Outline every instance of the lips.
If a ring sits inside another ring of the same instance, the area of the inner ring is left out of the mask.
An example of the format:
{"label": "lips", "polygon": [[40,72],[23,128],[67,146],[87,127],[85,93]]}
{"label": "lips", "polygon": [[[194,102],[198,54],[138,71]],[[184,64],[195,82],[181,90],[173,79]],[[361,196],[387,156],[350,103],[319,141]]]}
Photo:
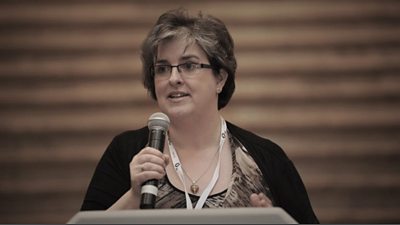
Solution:
{"label": "lips", "polygon": [[176,99],[184,97],[189,96],[189,94],[184,92],[171,92],[168,96],[168,98],[172,99]]}

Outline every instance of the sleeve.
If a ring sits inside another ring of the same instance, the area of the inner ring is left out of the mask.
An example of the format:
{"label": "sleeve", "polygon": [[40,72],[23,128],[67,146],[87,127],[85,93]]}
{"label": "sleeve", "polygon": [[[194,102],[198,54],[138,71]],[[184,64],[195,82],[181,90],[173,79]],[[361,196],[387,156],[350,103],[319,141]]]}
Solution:
{"label": "sleeve", "polygon": [[81,207],[81,211],[88,210],[103,210],[107,209],[121,197],[131,187],[130,180],[129,164],[132,156],[127,155],[123,145],[121,143],[121,134],[120,136],[115,137],[107,148],[100,160],[96,168],[86,193],[83,203]]}
{"label": "sleeve", "polygon": [[274,202],[277,206],[282,208],[295,219],[298,223],[320,223],[315,215],[308,197],[307,192],[300,176],[291,160],[287,156],[283,149],[275,143],[267,139],[240,128],[228,122],[227,121],[228,128],[239,140],[246,148],[255,161],[262,172],[266,182],[270,189]]}
{"label": "sleeve", "polygon": [[269,140],[264,140],[262,153],[264,162],[263,172],[271,189],[272,194],[276,204],[288,213],[299,223],[319,223],[319,222],[313,210],[304,184],[297,170],[292,162],[281,147],[275,143]]}
{"label": "sleeve", "polygon": [[278,188],[281,201],[280,200],[281,207],[285,209],[290,214],[300,223],[319,223],[319,222],[313,210],[304,184],[301,178],[292,161],[287,160],[285,164],[285,168],[283,170],[283,174],[281,174],[281,180]]}

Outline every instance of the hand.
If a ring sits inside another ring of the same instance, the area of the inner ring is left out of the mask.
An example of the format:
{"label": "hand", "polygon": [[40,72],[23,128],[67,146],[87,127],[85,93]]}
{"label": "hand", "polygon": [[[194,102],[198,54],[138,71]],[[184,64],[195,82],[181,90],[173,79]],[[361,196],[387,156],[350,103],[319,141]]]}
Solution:
{"label": "hand", "polygon": [[149,147],[144,147],[138,154],[134,156],[130,164],[130,169],[132,190],[135,196],[140,196],[141,186],[145,181],[152,179],[160,179],[165,176],[166,172],[165,173],[165,168],[169,162],[169,156],[163,153],[156,149]]}
{"label": "hand", "polygon": [[272,203],[270,199],[264,194],[263,193],[259,193],[259,194],[254,193],[250,195],[250,202],[253,207],[272,207]]}

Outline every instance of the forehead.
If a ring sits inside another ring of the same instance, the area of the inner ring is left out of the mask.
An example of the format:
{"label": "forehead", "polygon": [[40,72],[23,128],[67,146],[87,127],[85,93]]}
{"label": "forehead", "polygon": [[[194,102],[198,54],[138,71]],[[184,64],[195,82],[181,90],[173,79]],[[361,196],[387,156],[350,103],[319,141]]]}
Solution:
{"label": "forehead", "polygon": [[194,40],[189,40],[173,38],[175,39],[165,40],[160,42],[157,48],[156,61],[167,61],[182,60],[188,57],[194,57],[200,60],[207,60],[207,55],[198,43]]}

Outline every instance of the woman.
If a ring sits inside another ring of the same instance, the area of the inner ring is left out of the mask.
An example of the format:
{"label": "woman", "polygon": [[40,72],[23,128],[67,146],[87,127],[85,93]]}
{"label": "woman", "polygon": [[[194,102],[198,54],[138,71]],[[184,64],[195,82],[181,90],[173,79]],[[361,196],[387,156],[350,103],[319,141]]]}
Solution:
{"label": "woman", "polygon": [[[300,223],[314,223],[318,222],[311,207],[305,188],[295,168],[280,147],[268,140],[257,136],[226,121],[221,117],[219,110],[227,105],[235,89],[236,60],[234,54],[233,41],[224,24],[214,17],[200,15],[192,18],[183,10],[173,10],[162,15],[142,45],[142,57],[144,72],[144,84],[152,97],[157,103],[161,112],[165,113],[171,121],[163,153],[147,146],[148,128],[125,132],[115,137],[104,154],[96,169],[83,203],[82,210],[100,210],[139,209],[141,184],[150,179],[159,179],[156,208],[247,207],[265,207],[278,206],[284,209]],[[181,165],[178,170],[173,165]]]}

